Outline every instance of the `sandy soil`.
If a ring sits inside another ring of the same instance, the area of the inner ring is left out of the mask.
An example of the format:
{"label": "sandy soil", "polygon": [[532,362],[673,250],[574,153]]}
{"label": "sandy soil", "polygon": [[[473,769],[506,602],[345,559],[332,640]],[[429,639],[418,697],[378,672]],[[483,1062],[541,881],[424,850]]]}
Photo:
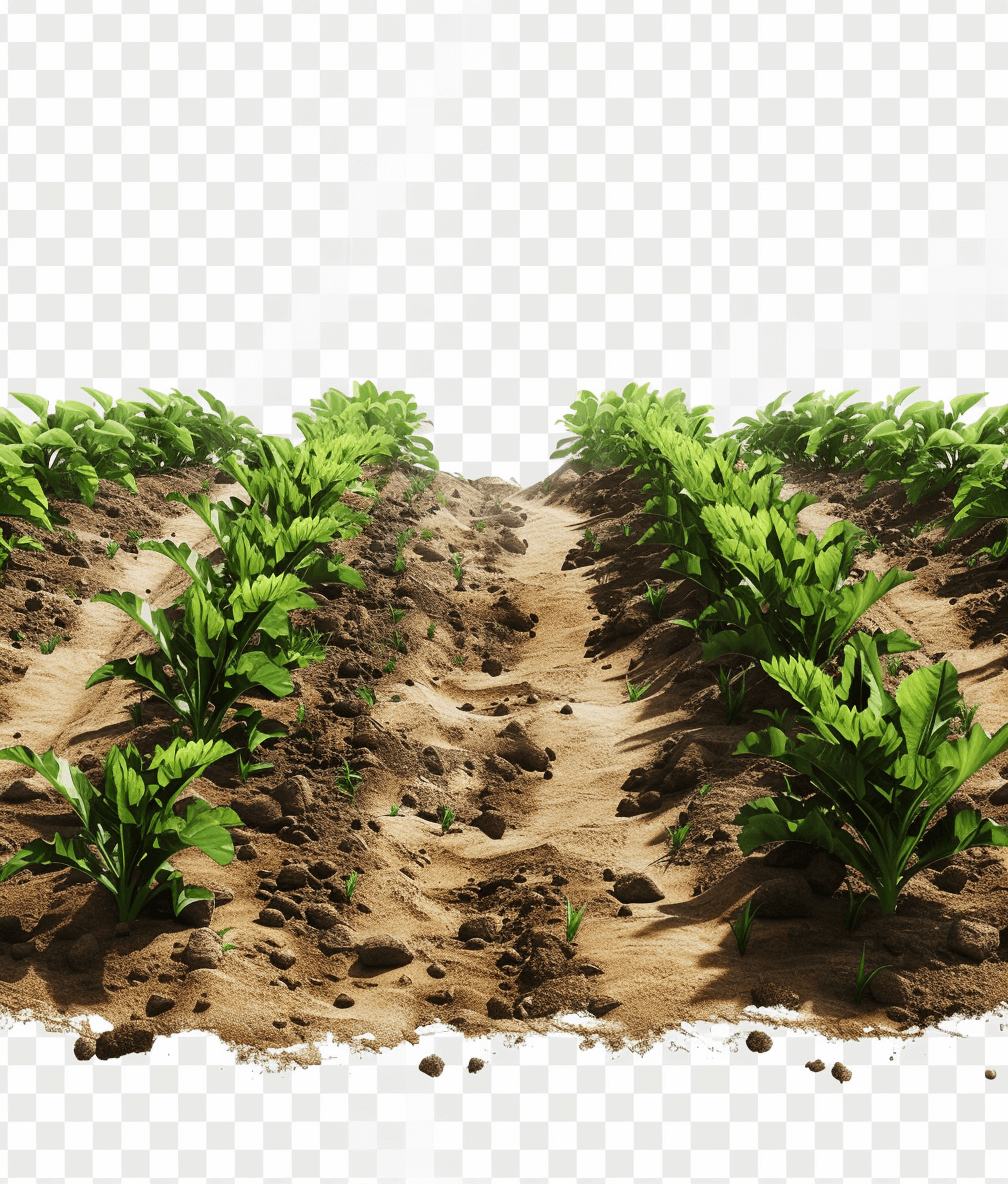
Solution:
{"label": "sandy soil", "polygon": [[[731,754],[742,736],[764,721],[751,708],[783,706],[781,693],[763,673],[750,672],[746,722],[728,727],[715,679],[691,633],[667,618],[695,616],[704,602],[672,591],[657,623],[642,593],[663,580],[661,547],[634,545],[644,530],[640,484],[625,470],[579,476],[568,466],[527,490],[491,477],[468,483],[444,474],[410,506],[403,497],[410,475],[394,471],[365,533],[341,547],[366,580],[367,592],[327,587],[304,619],[332,637],[327,662],[295,673],[295,695],[259,706],[289,726],[290,736],[267,747],[274,768],[241,784],[234,759],[214,765],[192,788],[217,805],[232,804],[246,824],[234,834],[240,856],[223,869],[196,851],[176,859],[188,878],[217,892],[210,930],[229,927],[227,952],[214,935],[153,912],[118,935],[112,897],[73,873],[21,874],[0,886],[0,1004],[59,1027],[76,1015],[99,1014],[117,1027],[98,1047],[100,1057],[144,1049],[157,1033],[211,1029],[246,1057],[334,1038],[391,1047],[437,1018],[470,1033],[574,1027],[610,1044],[644,1047],[686,1021],[737,1020],[755,1003],[766,1021],[847,1037],[918,1029],[949,1013],[984,1014],[1008,998],[1008,977],[997,949],[980,962],[948,947],[950,925],[963,917],[1003,931],[1008,924],[1008,867],[1000,850],[982,848],[912,880],[891,918],[868,905],[854,934],[844,931],[845,870],[798,844],[779,845],[742,857],[731,820],[746,801],[783,786],[781,766]],[[103,587],[134,591],[167,608],[186,582],[169,561],[151,552],[104,554],[108,538],[175,536],[208,553],[204,524],[163,493],[198,490],[214,469],[191,469],[178,476],[140,479],[138,498],[103,482],[95,507],[59,505],[75,538],[61,539],[62,554],[15,553],[0,594],[0,742],[56,751],[93,774],[111,743],[135,742],[146,753],[171,740],[166,709],[145,701],[139,728],[129,718],[138,693],[119,681],[83,690],[100,663],[145,648],[146,637],[118,610],[86,599]],[[822,498],[800,520],[818,534],[837,517],[851,518],[883,543],[861,570],[915,567],[915,578],[868,611],[860,627],[904,627],[923,647],[903,657],[902,673],[947,656],[962,673],[960,686],[989,733],[1008,719],[1002,567],[964,562],[984,536],[932,555],[939,530],[912,535],[913,523],[934,521],[949,501],[908,508],[898,484],[881,485],[865,500],[858,476],[791,470],[784,496],[801,486]],[[74,814],[21,765],[0,763],[0,858],[34,837],[74,833]],[[989,765],[956,798],[1008,823],[1008,789]],[[758,914],[744,958],[728,925],[756,888],[779,902]],[[672,866],[657,865],[668,849],[668,827],[690,820],[694,827]],[[853,990],[863,944],[867,971],[888,964],[856,1006]],[[588,907],[575,943],[565,943],[566,899]],[[344,759],[363,776],[352,803],[336,787]],[[404,574],[393,572],[396,531],[413,528]],[[406,637],[392,673],[383,673],[393,628]],[[641,701],[628,702],[626,676],[651,686]],[[466,573],[457,587],[448,557],[461,550]],[[68,638],[47,656],[37,646],[58,631]],[[438,808],[452,807],[458,821],[443,835]],[[341,880],[355,869],[361,878],[349,902]],[[373,709],[353,693],[361,685],[376,689]],[[94,1048],[84,1027],[81,1056]]]}

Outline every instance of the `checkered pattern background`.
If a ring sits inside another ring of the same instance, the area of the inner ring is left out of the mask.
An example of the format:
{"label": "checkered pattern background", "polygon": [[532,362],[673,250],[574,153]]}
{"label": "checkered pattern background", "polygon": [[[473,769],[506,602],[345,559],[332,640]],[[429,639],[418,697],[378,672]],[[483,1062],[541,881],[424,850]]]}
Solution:
{"label": "checkered pattern background", "polygon": [[[645,382],[715,406],[718,432],[781,392],[857,390],[877,400],[915,383],[925,398],[988,389],[992,405],[1007,400],[1008,14],[998,2],[776,2],[584,0],[338,0],[170,6],[6,1],[2,29],[1,363],[8,389],[73,399],[83,384],[130,397],[141,387],[208,389],[269,432],[289,432],[292,412],[332,385],[350,394],[354,379],[416,395],[444,469],[534,482],[544,476],[575,392]],[[899,1046],[873,1041],[834,1047],[818,1036],[779,1036],[768,1054],[729,1049],[716,1031],[680,1050],[613,1056],[563,1035],[510,1048],[438,1033],[378,1058],[333,1048],[321,1067],[271,1074],[244,1066],[203,1035],[159,1042],[151,1057],[78,1065],[68,1038],[21,1025],[0,1034],[0,1175],[7,1179],[294,1180],[1008,1180],[1003,1076],[988,1082],[983,1068],[1005,1062],[1000,1019]],[[848,1084],[803,1068],[814,1056],[852,1068]],[[428,1050],[445,1057],[445,1075],[432,1081],[415,1068]],[[477,1053],[488,1067],[471,1077],[464,1064]]]}

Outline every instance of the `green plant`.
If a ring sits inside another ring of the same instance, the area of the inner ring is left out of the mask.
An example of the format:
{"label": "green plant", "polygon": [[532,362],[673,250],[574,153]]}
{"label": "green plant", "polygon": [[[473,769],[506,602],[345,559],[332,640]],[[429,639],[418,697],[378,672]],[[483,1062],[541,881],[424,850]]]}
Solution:
{"label": "green plant", "polygon": [[389,608],[393,623],[397,625],[405,614],[406,609],[396,609],[390,602]]}
{"label": "green plant", "polygon": [[967,709],[964,696],[960,694],[955,705],[955,713],[952,718],[952,725],[949,733],[962,734],[968,733],[973,724],[976,715],[979,709],[980,704],[976,704]]}
{"label": "green plant", "polygon": [[345,892],[346,898],[348,902],[351,900],[359,879],[359,875],[356,870],[351,872],[348,876],[344,878]]}
{"label": "green plant", "polygon": [[875,535],[871,535],[863,542],[858,546],[857,551],[871,557],[881,548],[881,544]]}
{"label": "green plant", "polygon": [[64,585],[64,590],[70,599],[77,599],[77,592],[75,588],[70,584]]}
{"label": "green plant", "polygon": [[464,573],[464,569],[461,560],[457,555],[452,560],[453,573],[457,583],[461,583]]}
{"label": "green plant", "polygon": [[398,815],[399,811],[399,803],[393,803],[390,809],[390,816],[394,817]]}
{"label": "green plant", "polygon": [[41,653],[45,655],[52,654],[58,644],[65,639],[60,634],[56,634],[48,641],[40,643],[39,648]]}
{"label": "green plant", "polygon": [[0,760],[11,760],[35,770],[68,802],[81,823],[79,834],[66,840],[57,830],[51,843],[39,838],[27,844],[1,867],[0,883],[26,867],[50,868],[58,866],[73,868],[110,890],[117,903],[120,921],[131,922],[148,903],[165,891],[171,894],[175,914],[194,900],[214,898],[212,890],[184,883],[182,873],[171,867],[171,858],[184,849],[197,848],[223,866],[234,857],[234,846],[225,827],[242,825],[235,811],[194,798],[181,817],[174,808],[180,792],[209,766],[232,751],[224,741],[184,743],[176,739],[166,750],[158,746],[147,762],[133,745],[111,747],[105,759],[103,785],[96,789],[80,769],[55,756],[54,749],[40,755],[23,746],[0,749]]}
{"label": "green plant", "polygon": [[202,480],[201,488],[203,493],[208,494],[210,490],[211,486],[211,482],[206,478]]}
{"label": "green plant", "polygon": [[426,541],[432,540],[434,536],[433,531],[428,528],[421,532],[421,538]]}
{"label": "green plant", "polygon": [[406,637],[398,631],[393,631],[391,638],[392,643],[397,652],[406,653]]}
{"label": "green plant", "polygon": [[845,648],[839,684],[805,658],[775,659],[762,667],[805,708],[804,729],[793,740],[776,728],[746,736],[735,752],[770,757],[809,777],[816,792],[804,799],[788,791],[774,798],[761,798],[744,806],[733,821],[744,828],[737,839],[745,856],[762,843],[790,839],[812,842],[859,872],[878,897],[883,914],[894,913],[900,891],[912,876],[961,850],[985,846],[1008,846],[1008,830],[971,808],[934,820],[954,792],[971,776],[1008,747],[1008,723],[992,737],[975,723],[966,735],[950,741],[950,724],[959,707],[958,673],[948,660],[920,668],[903,679],[894,697],[886,691],[874,638],[858,632]]}
{"label": "green plant", "polygon": [[726,714],[726,723],[732,724],[745,716],[746,674],[753,668],[751,665],[743,670],[738,678],[738,689],[733,689],[727,670],[723,667],[718,667],[718,679],[721,697],[725,704]]}
{"label": "green plant", "polygon": [[354,804],[357,789],[364,776],[351,768],[347,760],[343,757],[343,769],[336,776],[336,786],[339,793],[349,799],[350,804]]}
{"label": "green plant", "polygon": [[365,687],[356,688],[355,694],[371,706],[373,706],[375,702],[375,694],[372,689]]}
{"label": "green plant", "polygon": [[479,520],[474,524],[476,532],[482,532],[485,528],[486,524],[484,520]]}
{"label": "green plant", "polygon": [[701,788],[696,791],[697,797],[704,798],[710,791],[712,787],[710,783],[706,783]]}
{"label": "green plant", "polygon": [[137,542],[143,538],[143,532],[137,528],[130,528],[126,534],[126,539],[128,543]]}
{"label": "green plant", "polygon": [[299,701],[296,716],[296,726],[301,727],[304,723],[306,716],[306,710],[303,701]]}
{"label": "green plant", "polygon": [[667,587],[652,589],[649,584],[646,584],[646,597],[653,612],[656,619],[660,619],[663,603],[668,591]]}
{"label": "green plant", "polygon": [[134,728],[140,727],[142,723],[142,692],[140,699],[137,703],[130,704],[129,709],[132,724]]}
{"label": "green plant", "polygon": [[890,965],[882,966],[877,968],[865,977],[864,974],[866,945],[863,944],[862,954],[860,961],[854,995],[856,1004],[860,1004],[863,993],[873,977],[882,970],[891,968]]}
{"label": "green plant", "polygon": [[549,480],[548,478],[543,480],[542,485],[542,492],[544,493],[548,492]]}
{"label": "green plant", "polygon": [[623,531],[624,537],[629,537],[630,529],[630,524],[626,522],[623,526]]}
{"label": "green plant", "polygon": [[399,554],[395,560],[393,566],[394,573],[400,574],[406,570],[406,562],[402,554]]}
{"label": "green plant", "polygon": [[630,683],[627,678],[627,688],[629,696],[631,702],[635,702],[639,700],[649,688],[650,684],[635,685]]}
{"label": "green plant", "polygon": [[755,708],[753,713],[763,715],[769,718],[775,727],[784,732],[788,731],[789,723],[788,718],[790,710],[786,708],[780,709]]}
{"label": "green plant", "polygon": [[853,932],[860,918],[860,914],[869,900],[878,899],[872,892],[863,893],[856,901],[849,881],[847,884],[848,900],[844,923],[845,929],[849,932]]}
{"label": "green plant", "polygon": [[667,868],[674,864],[675,858],[692,826],[692,821],[675,828],[666,827],[671,845],[670,849],[654,863],[660,864]]}
{"label": "green plant", "polygon": [[744,956],[748,945],[753,920],[761,905],[751,910],[752,897],[746,903],[744,910],[731,926],[731,930],[735,936],[740,956]]}
{"label": "green plant", "polygon": [[383,672],[390,673],[395,670],[396,662],[395,657],[390,657],[382,668]]}
{"label": "green plant", "polygon": [[[214,931],[223,939],[228,932],[233,931],[234,927],[230,926]],[[236,948],[233,943],[222,943],[222,952],[227,952]]]}
{"label": "green plant", "polygon": [[249,758],[239,751],[236,756],[239,774],[239,778],[242,784],[245,784],[250,776],[254,773],[264,771],[273,768],[272,762],[261,762],[257,761],[253,758]]}
{"label": "green plant", "polygon": [[566,941],[569,943],[575,940],[587,907],[587,901],[576,912],[569,899],[565,895],[566,909]]}
{"label": "green plant", "polygon": [[114,540],[110,540],[106,545],[106,557],[112,559],[120,548],[120,544]]}
{"label": "green plant", "polygon": [[432,621],[428,626],[426,631],[428,639],[432,639],[434,635],[435,629],[435,625]]}
{"label": "green plant", "polygon": [[16,629],[9,629],[9,636],[11,640],[19,642],[25,639],[24,633]]}
{"label": "green plant", "polygon": [[444,807],[439,809],[441,829],[443,834],[447,833],[456,819],[456,812],[450,807]]}
{"label": "green plant", "polygon": [[464,666],[466,659],[466,655],[463,653],[456,653],[452,655],[452,659],[453,664],[459,667]]}

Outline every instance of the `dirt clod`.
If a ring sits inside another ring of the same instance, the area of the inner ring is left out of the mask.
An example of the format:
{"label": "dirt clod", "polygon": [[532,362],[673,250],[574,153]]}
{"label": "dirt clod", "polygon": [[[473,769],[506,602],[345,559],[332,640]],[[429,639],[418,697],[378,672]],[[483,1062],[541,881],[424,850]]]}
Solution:
{"label": "dirt clod", "polygon": [[852,1074],[850,1069],[846,1067],[843,1063],[838,1061],[834,1065],[831,1070],[831,1075],[839,1082],[844,1083],[851,1080]]}
{"label": "dirt clod", "polygon": [[773,1042],[770,1036],[765,1032],[761,1030],[753,1030],[747,1035],[746,1042],[746,1046],[752,1051],[758,1053],[764,1053],[768,1051],[772,1048]]}
{"label": "dirt clod", "polygon": [[444,1060],[439,1056],[435,1054],[429,1054],[420,1061],[418,1067],[421,1072],[432,1078],[440,1077],[444,1069],[445,1065]]}

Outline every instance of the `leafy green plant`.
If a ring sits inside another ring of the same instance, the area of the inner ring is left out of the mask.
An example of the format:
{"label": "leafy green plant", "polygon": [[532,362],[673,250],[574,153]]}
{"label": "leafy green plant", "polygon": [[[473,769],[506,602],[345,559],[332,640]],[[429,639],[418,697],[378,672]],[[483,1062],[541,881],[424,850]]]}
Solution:
{"label": "leafy green plant", "polygon": [[452,663],[460,668],[465,664],[466,656],[464,653],[456,653],[452,655]]}
{"label": "leafy green plant", "polygon": [[655,862],[660,864],[667,868],[672,866],[679,851],[686,837],[693,825],[692,821],[674,828],[666,827],[671,846],[669,850]]}
{"label": "leafy green plant", "polygon": [[383,672],[390,673],[395,670],[396,662],[395,657],[390,657],[382,668]]}
{"label": "leafy green plant", "polygon": [[771,757],[809,777],[816,792],[804,799],[788,791],[774,798],[761,798],[744,806],[733,821],[744,828],[737,841],[746,856],[762,843],[790,839],[811,842],[856,869],[875,892],[885,915],[895,912],[898,895],[910,878],[939,861],[969,848],[1008,845],[1008,830],[970,808],[935,820],[939,810],[968,778],[1008,747],[1008,723],[992,737],[975,723],[966,735],[951,741],[949,726],[959,707],[958,673],[948,660],[920,668],[903,679],[894,697],[886,691],[874,638],[858,632],[845,647],[839,685],[805,658],[773,659],[762,667],[807,710],[804,727],[793,740],[776,728],[746,736],[735,752]]}
{"label": "leafy green plant", "polygon": [[890,677],[895,678],[898,676],[902,664],[900,657],[896,654],[887,655],[886,664],[886,668]]}
{"label": "leafy green plant", "polygon": [[482,532],[485,528],[486,524],[484,520],[478,520],[474,525],[476,532]]}
{"label": "leafy green plant", "polygon": [[301,727],[304,723],[306,716],[306,710],[303,701],[299,701],[296,716],[296,726]]}
{"label": "leafy green plant", "polygon": [[548,492],[549,480],[548,478],[543,480],[541,488],[543,493]]}
{"label": "leafy green plant", "polygon": [[857,551],[871,557],[881,548],[881,543],[875,535],[872,535],[858,545]]}
{"label": "leafy green plant", "polygon": [[73,585],[69,584],[64,585],[64,590],[70,599],[77,599],[77,592]]}
{"label": "leafy green plant", "polygon": [[391,807],[389,816],[394,817],[398,815],[399,811],[399,803],[394,803]]}
{"label": "leafy green plant", "polygon": [[120,544],[114,540],[110,540],[106,545],[106,557],[112,559],[120,548]]}
{"label": "leafy green plant", "polygon": [[639,700],[649,688],[650,684],[641,684],[639,685],[631,684],[627,678],[627,690],[631,702],[635,702]]}
{"label": "leafy green plant", "polygon": [[950,734],[967,734],[972,726],[980,704],[976,704],[969,708],[966,705],[964,696],[960,694],[955,706],[955,712],[950,729]]}
{"label": "leafy green plant", "polygon": [[398,631],[393,631],[391,638],[392,643],[397,652],[406,653],[406,637]]}
{"label": "leafy green plant", "polygon": [[464,569],[460,559],[457,555],[452,561],[453,574],[457,583],[461,583],[464,573]]}
{"label": "leafy green plant", "polygon": [[[234,927],[230,926],[214,931],[223,939],[227,933],[232,932]],[[236,948],[233,943],[222,943],[222,952],[227,952]]]}
{"label": "leafy green plant", "polygon": [[696,791],[697,797],[704,798],[710,791],[712,787],[710,783],[706,783]]}
{"label": "leafy green plant", "polygon": [[718,679],[721,697],[725,704],[726,714],[726,723],[732,724],[745,716],[746,674],[754,667],[750,666],[743,669],[737,679],[737,688],[733,686],[727,670],[723,667],[718,667]]}
{"label": "leafy green plant", "polygon": [[861,912],[869,900],[879,899],[871,892],[864,893],[855,899],[850,883],[846,884],[848,895],[848,901],[844,921],[844,927],[849,932],[853,932],[860,918]]}
{"label": "leafy green plant", "polygon": [[752,903],[752,897],[746,903],[744,910],[731,926],[731,930],[735,936],[740,956],[744,956],[748,945],[753,920],[761,905],[757,906],[756,909],[751,909]]}
{"label": "leafy green plant", "polygon": [[65,639],[60,634],[56,634],[47,641],[40,643],[39,648],[41,653],[45,655],[52,654],[58,644]]}
{"label": "leafy green plant", "polygon": [[434,635],[435,629],[435,625],[432,621],[428,626],[426,631],[428,639],[432,639]]}
{"label": "leafy green plant", "polygon": [[406,609],[397,609],[390,603],[388,607],[394,624],[398,624],[402,619],[405,614]]}
{"label": "leafy green plant", "polygon": [[890,965],[882,966],[877,968],[868,975],[864,976],[866,944],[863,944],[862,952],[854,994],[856,1004],[860,1004],[863,993],[873,977],[882,970],[891,968]]}
{"label": "leafy green plant", "polygon": [[630,529],[630,525],[631,524],[627,523],[623,525],[623,531],[624,537],[629,537]]}
{"label": "leafy green plant", "polygon": [[575,910],[569,899],[565,895],[566,909],[566,941],[569,943],[575,940],[585,913],[587,906],[587,902],[581,906],[580,910]]}
{"label": "leafy green plant", "polygon": [[16,629],[11,629],[9,632],[9,636],[13,641],[20,642],[25,639],[24,633]]}
{"label": "leafy green plant", "polygon": [[211,484],[210,480],[205,478],[202,482],[201,487],[203,493],[206,494],[210,493]]}
{"label": "leafy green plant", "polygon": [[350,804],[354,804],[357,789],[364,776],[351,768],[347,760],[343,757],[343,769],[336,776],[336,786],[339,793],[349,799]]}
{"label": "leafy green plant", "polygon": [[445,807],[439,811],[442,834],[446,834],[450,829],[456,818],[456,812],[450,807]]}
{"label": "leafy green plant", "polygon": [[117,903],[120,921],[131,922],[148,903],[164,892],[170,893],[176,915],[193,900],[214,898],[212,890],[184,883],[182,873],[172,868],[171,857],[188,848],[197,848],[223,866],[235,856],[232,840],[225,827],[242,825],[235,811],[194,798],[181,817],[173,808],[181,791],[210,765],[233,751],[224,741],[175,741],[166,750],[158,746],[147,762],[132,744],[123,749],[113,745],[105,759],[103,786],[95,788],[84,773],[50,751],[40,755],[23,746],[0,749],[0,760],[10,760],[36,770],[70,805],[82,824],[78,835],[65,840],[57,830],[51,843],[39,838],[27,844],[1,867],[0,883],[26,867],[48,868],[71,867],[110,890]]}
{"label": "leafy green plant", "polygon": [[344,878],[345,895],[348,902],[352,899],[355,890],[359,879],[359,873],[355,870]]}
{"label": "leafy green plant", "polygon": [[426,529],[421,532],[421,538],[426,541],[432,540],[434,536],[433,531],[429,529]]}
{"label": "leafy green plant", "polygon": [[130,704],[129,709],[132,725],[135,729],[142,725],[142,694],[140,699],[137,703]]}
{"label": "leafy green plant", "polygon": [[128,543],[137,542],[143,538],[143,532],[137,528],[130,528],[126,534],[126,539]]}
{"label": "leafy green plant", "polygon": [[268,770],[274,767],[271,762],[263,762],[257,761],[253,758],[249,758],[239,751],[236,755],[239,773],[239,778],[242,784],[245,784],[250,776],[254,773]]}
{"label": "leafy green plant", "polygon": [[371,706],[373,706],[375,702],[375,694],[373,690],[366,687],[358,687],[355,692],[359,698],[363,700]]}
{"label": "leafy green plant", "polygon": [[788,720],[789,712],[788,708],[778,709],[754,708],[754,714],[760,714],[769,718],[775,727],[785,732],[788,730],[789,724]]}
{"label": "leafy green plant", "polygon": [[656,619],[660,619],[663,603],[668,592],[668,588],[664,587],[652,589],[648,583],[646,586],[646,597],[653,612]]}

